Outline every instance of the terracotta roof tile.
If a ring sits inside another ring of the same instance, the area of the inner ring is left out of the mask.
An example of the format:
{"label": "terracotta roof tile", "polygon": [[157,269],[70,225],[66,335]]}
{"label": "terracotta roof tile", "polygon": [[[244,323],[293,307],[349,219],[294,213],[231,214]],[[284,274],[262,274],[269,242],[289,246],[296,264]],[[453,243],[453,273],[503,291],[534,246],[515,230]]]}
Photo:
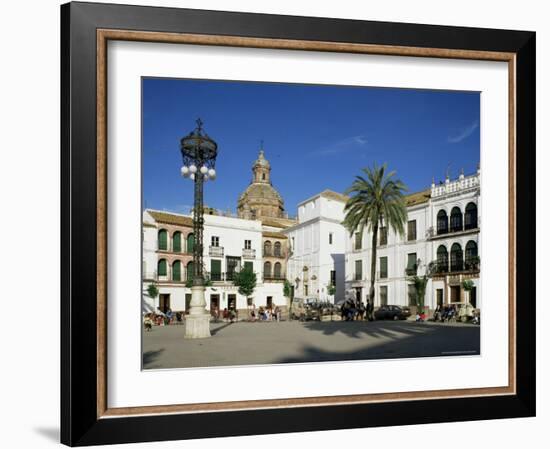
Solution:
{"label": "terracotta roof tile", "polygon": [[191,227],[193,226],[193,222],[192,218],[180,215],[172,214],[171,213],[154,211],[149,210],[148,212],[156,221],[160,223],[177,225]]}

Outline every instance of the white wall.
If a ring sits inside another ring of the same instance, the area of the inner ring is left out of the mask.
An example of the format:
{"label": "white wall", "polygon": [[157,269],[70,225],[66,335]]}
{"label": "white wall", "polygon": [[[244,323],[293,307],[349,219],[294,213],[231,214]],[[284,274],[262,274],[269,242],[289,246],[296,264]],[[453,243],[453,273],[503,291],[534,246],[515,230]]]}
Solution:
{"label": "white wall", "polygon": [[[23,218],[18,224],[21,235],[32,235],[36,227],[35,217],[46,217],[40,224],[42,235],[41,245],[48,258],[30,283],[26,271],[15,269],[27,263],[29,251],[22,251],[20,239],[4,239],[3,251],[11,257],[3,272],[12,285],[25,285],[26,308],[44,319],[39,325],[21,326],[20,320],[4,320],[4,334],[15,337],[2,345],[3,359],[9,368],[3,371],[3,401],[10,405],[2,409],[0,417],[4,426],[3,445],[12,448],[58,448],[59,384],[59,162],[59,0],[32,0],[25,2],[7,2],[3,7],[2,50],[7,69],[0,72],[2,86],[10,85],[2,93],[2,116],[7,124],[0,135],[0,167],[4,168],[0,181],[1,192],[13,192],[17,186],[17,195],[2,195],[3,209]],[[245,0],[133,0],[135,4],[320,16],[370,20],[394,21],[533,30],[537,30],[537,143],[538,215],[537,272],[541,280],[550,268],[546,255],[550,252],[550,240],[543,238],[550,215],[545,205],[550,194],[550,185],[546,181],[550,158],[550,133],[546,125],[549,121],[550,86],[546,81],[550,76],[550,33],[546,3],[533,0],[499,2],[496,14],[495,3],[465,0],[453,5],[434,0],[397,0],[385,2],[358,2],[353,0],[306,2],[287,0],[256,2]],[[304,445],[321,448],[337,447],[343,443],[361,445],[366,441],[374,447],[396,447],[404,444],[413,449],[441,448],[442,441],[447,449],[463,449],[465,445],[498,447],[502,449],[521,447],[536,441],[545,441],[547,424],[550,420],[550,387],[546,381],[550,374],[550,356],[544,344],[537,346],[538,418],[472,422],[386,428],[378,428],[186,441],[185,447],[191,449],[219,448],[221,444],[226,449],[247,448],[277,449]],[[545,314],[537,314],[539,342],[550,341],[550,326],[544,326]],[[137,448],[181,448],[181,441],[133,445]],[[1,235],[12,235],[12,220],[1,220]],[[24,145],[29,134],[41,137],[42,145]],[[40,382],[30,382],[26,374],[40,370]],[[540,301],[546,300],[543,281],[538,284]]]}

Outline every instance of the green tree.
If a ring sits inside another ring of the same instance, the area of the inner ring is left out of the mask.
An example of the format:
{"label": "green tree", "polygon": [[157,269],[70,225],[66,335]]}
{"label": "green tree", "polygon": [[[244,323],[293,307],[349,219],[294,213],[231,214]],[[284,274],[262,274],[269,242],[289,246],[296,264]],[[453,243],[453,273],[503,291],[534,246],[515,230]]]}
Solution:
{"label": "green tree", "polygon": [[327,287],[327,293],[332,296],[333,295],[336,293],[336,287],[332,284]]}
{"label": "green tree", "polygon": [[428,274],[421,276],[416,275],[410,278],[413,283],[416,293],[416,304],[418,309],[418,313],[421,314],[424,312],[425,295],[428,281]]}
{"label": "green tree", "polygon": [[470,302],[470,293],[472,289],[473,289],[475,285],[473,281],[469,279],[467,279],[462,282],[462,286],[465,291],[468,292],[468,302]]}
{"label": "green tree", "polygon": [[250,303],[250,299],[254,292],[256,286],[257,280],[256,273],[250,268],[244,268],[234,274],[233,284],[238,287],[238,292],[247,298],[247,302]]}
{"label": "green tree", "polygon": [[150,283],[147,289],[147,293],[149,297],[154,298],[158,297],[159,291],[157,287],[154,283]]}
{"label": "green tree", "polygon": [[380,167],[375,165],[373,168],[367,167],[363,169],[363,175],[356,176],[355,180],[345,193],[351,196],[345,207],[345,217],[343,223],[350,233],[359,232],[361,238],[364,231],[372,232],[371,267],[369,296],[371,303],[374,303],[374,286],[376,270],[378,231],[380,226],[385,226],[402,236],[405,232],[405,225],[407,221],[407,213],[404,194],[408,189],[402,181],[395,178],[395,171],[388,172],[385,164]]}

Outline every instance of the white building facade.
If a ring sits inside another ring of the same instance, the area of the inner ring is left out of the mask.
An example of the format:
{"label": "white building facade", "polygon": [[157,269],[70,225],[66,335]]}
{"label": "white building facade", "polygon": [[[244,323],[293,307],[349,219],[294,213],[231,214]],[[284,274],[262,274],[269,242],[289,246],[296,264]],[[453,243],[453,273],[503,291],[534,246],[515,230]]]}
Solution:
{"label": "white building facade", "polygon": [[[448,178],[438,185],[433,182],[430,189],[407,196],[407,211],[408,215],[405,235],[401,236],[384,227],[379,229],[375,281],[375,307],[388,304],[414,307],[416,303],[416,291],[410,277],[415,275],[422,276],[429,270],[433,274],[429,277],[424,301],[425,307],[432,310],[439,305],[455,302],[469,302],[477,308],[481,308],[480,287],[480,175],[479,171],[471,176],[460,175],[458,179],[452,181]],[[372,234],[365,232],[363,236],[347,234],[345,263],[346,267],[346,292],[348,296],[366,303],[370,289],[372,246]],[[464,281],[471,281],[467,287]]]}
{"label": "white building facade", "polygon": [[[212,282],[206,289],[207,308],[213,312],[216,307],[220,311],[234,309],[238,311],[241,318],[246,318],[246,313],[254,303],[255,307],[264,306],[287,306],[287,299],[283,296],[283,282],[264,282],[263,275],[262,246],[262,221],[215,215],[205,215],[203,239],[204,251],[203,256],[205,275]],[[143,282],[145,310],[158,309],[163,311],[184,312],[188,310],[191,297],[191,290],[188,286],[192,278],[193,268],[192,254],[194,242],[192,231],[192,218],[184,215],[149,210],[143,212]],[[248,266],[255,272],[257,277],[257,285],[251,300],[238,293],[238,288],[233,283],[235,273]],[[159,293],[157,297],[151,299],[146,293],[151,282],[156,285]]]}
{"label": "white building facade", "polygon": [[287,262],[287,278],[293,288],[293,295],[297,298],[334,302],[344,298],[345,288],[345,267],[346,231],[342,224],[347,197],[331,190],[326,190],[298,204],[298,223],[284,230],[283,233],[288,236],[291,253]]}

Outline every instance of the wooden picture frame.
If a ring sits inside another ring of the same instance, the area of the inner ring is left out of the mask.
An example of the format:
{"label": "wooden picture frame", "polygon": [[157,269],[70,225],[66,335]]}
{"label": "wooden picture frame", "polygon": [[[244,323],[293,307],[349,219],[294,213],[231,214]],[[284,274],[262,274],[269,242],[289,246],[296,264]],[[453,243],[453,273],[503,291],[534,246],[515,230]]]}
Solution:
{"label": "wooden picture frame", "polygon": [[[535,416],[535,290],[535,155],[535,33],[530,32],[237,13],[85,3],[69,3],[61,7],[61,86],[62,143],[61,176],[62,223],[61,236],[61,352],[61,441],[70,446],[320,430]],[[111,409],[107,407],[106,334],[107,229],[106,138],[106,45],[109,40],[117,40],[352,53],[500,61],[508,62],[509,69],[509,243],[509,386],[464,390],[431,391],[342,396]]]}

